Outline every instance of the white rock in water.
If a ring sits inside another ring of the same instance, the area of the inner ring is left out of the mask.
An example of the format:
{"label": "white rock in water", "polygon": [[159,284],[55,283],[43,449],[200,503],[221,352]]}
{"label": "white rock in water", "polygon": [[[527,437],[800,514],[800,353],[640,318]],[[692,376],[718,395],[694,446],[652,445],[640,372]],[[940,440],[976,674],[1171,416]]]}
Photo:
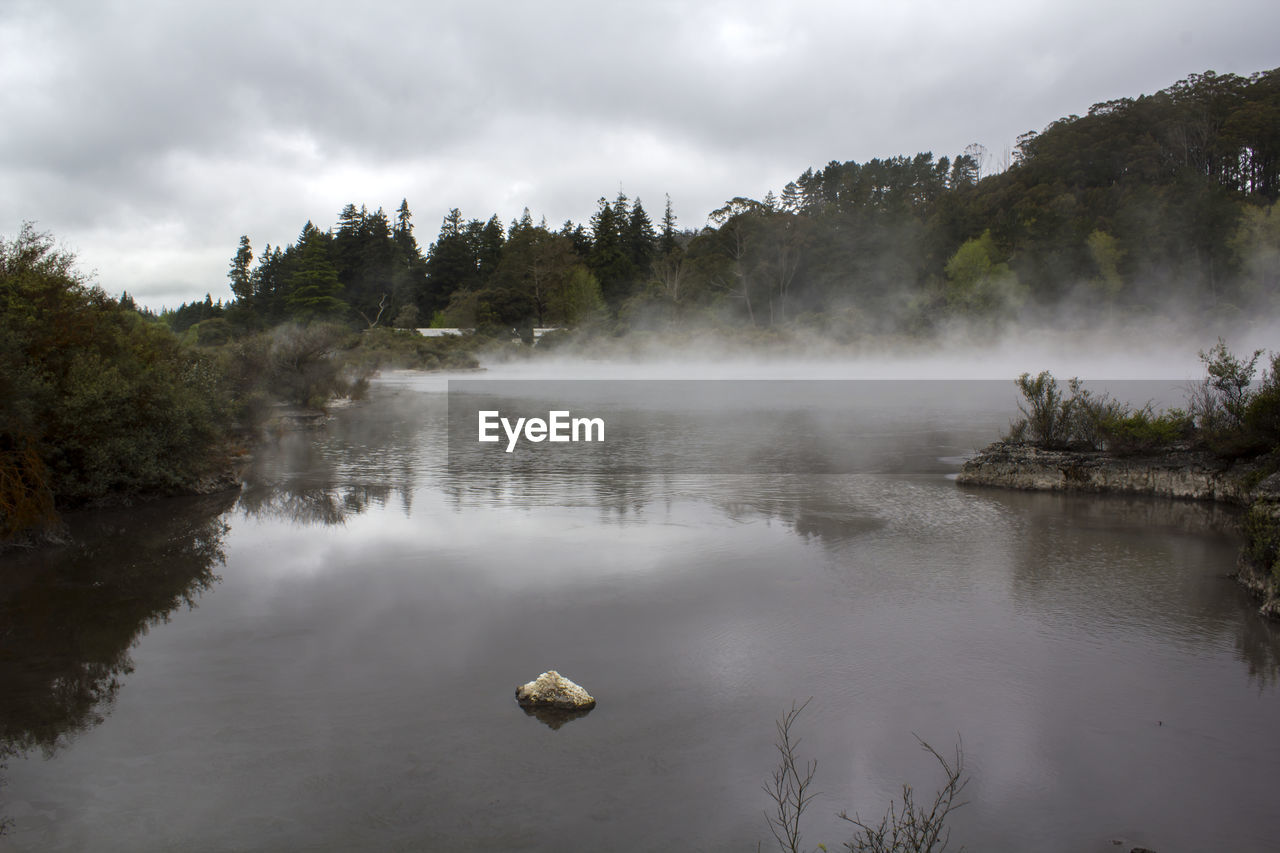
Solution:
{"label": "white rock in water", "polygon": [[583,688],[553,670],[543,673],[536,679],[517,688],[516,697],[519,704],[526,707],[547,707],[566,710],[587,710],[596,706],[596,700]]}

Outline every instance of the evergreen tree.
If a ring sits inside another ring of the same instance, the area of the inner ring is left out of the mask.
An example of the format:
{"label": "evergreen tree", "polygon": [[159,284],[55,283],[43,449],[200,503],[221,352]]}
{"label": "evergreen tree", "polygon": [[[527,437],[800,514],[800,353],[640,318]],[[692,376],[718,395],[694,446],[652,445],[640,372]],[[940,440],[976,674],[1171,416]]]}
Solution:
{"label": "evergreen tree", "polygon": [[643,207],[641,201],[638,197],[631,209],[623,234],[624,249],[634,271],[645,271],[649,269],[657,246],[657,237],[651,221]]}
{"label": "evergreen tree", "polygon": [[598,200],[599,209],[592,219],[592,246],[588,261],[589,267],[600,283],[604,298],[611,307],[617,308],[627,298],[634,269],[623,244],[623,227],[626,221],[627,208],[625,196],[621,195],[612,207],[603,197]]}
{"label": "evergreen tree", "polygon": [[574,223],[570,220],[566,220],[559,233],[571,241],[575,252],[580,257],[586,258],[591,254],[592,246],[592,239],[583,226]]}
{"label": "evergreen tree", "polygon": [[402,199],[402,202],[396,213],[395,223],[392,236],[395,243],[400,253],[401,260],[407,265],[420,257],[421,252],[413,233],[412,215],[407,204],[407,199]]}
{"label": "evergreen tree", "polygon": [[232,260],[228,274],[231,284],[231,289],[236,299],[247,302],[253,297],[253,285],[250,268],[253,258],[249,237],[246,235],[241,237],[238,249]]}
{"label": "evergreen tree", "polygon": [[326,245],[318,240],[310,240],[301,246],[297,269],[292,275],[289,282],[289,293],[285,301],[290,315],[304,321],[328,319],[341,319],[348,310],[348,306],[340,297],[343,289],[337,270],[329,260]]}
{"label": "evergreen tree", "polygon": [[677,249],[677,222],[673,210],[670,196],[667,194],[662,223],[662,229],[658,245],[658,251],[661,257],[668,257]]}

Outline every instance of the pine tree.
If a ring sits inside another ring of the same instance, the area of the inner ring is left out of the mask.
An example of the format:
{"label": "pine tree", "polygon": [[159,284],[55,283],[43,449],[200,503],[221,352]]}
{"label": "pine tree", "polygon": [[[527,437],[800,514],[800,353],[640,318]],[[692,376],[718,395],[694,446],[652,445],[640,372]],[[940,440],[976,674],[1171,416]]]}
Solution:
{"label": "pine tree", "polygon": [[304,321],[323,319],[337,319],[347,312],[349,306],[341,299],[342,287],[336,268],[329,261],[325,245],[320,240],[308,240],[301,250],[297,269],[290,278],[288,295],[285,301],[290,314]]}
{"label": "pine tree", "polygon": [[650,219],[641,202],[638,197],[631,209],[624,231],[624,249],[634,270],[641,271],[649,269],[657,244],[657,237]]}
{"label": "pine tree", "polygon": [[677,225],[670,198],[667,194],[664,214],[662,220],[662,229],[658,246],[660,256],[665,257],[671,255],[678,247],[676,236],[677,232]]}
{"label": "pine tree", "polygon": [[240,238],[239,247],[231,263],[228,274],[231,284],[231,290],[237,300],[247,302],[253,297],[253,284],[250,269],[253,257],[249,236],[245,235]]}
{"label": "pine tree", "polygon": [[392,233],[392,238],[399,252],[399,261],[404,267],[408,268],[421,261],[421,251],[413,232],[412,215],[407,204],[407,199],[403,199],[396,213],[395,222]]}

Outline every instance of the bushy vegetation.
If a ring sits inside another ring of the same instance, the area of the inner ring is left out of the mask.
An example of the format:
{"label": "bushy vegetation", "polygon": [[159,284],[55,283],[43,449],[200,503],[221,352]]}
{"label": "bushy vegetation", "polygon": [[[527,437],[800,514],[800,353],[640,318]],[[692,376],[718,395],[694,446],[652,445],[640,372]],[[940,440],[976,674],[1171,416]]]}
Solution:
{"label": "bushy vegetation", "polygon": [[53,508],[78,504],[112,493],[181,491],[214,472],[222,462],[217,451],[230,424],[229,393],[215,357],[186,347],[166,328],[104,294],[76,272],[72,256],[55,248],[51,238],[26,225],[15,239],[0,241],[0,539],[53,520]]}
{"label": "bushy vegetation", "polygon": [[1011,424],[1008,438],[1048,448],[1102,449],[1121,454],[1148,452],[1178,446],[1205,448],[1225,458],[1255,457],[1280,447],[1280,354],[1272,354],[1269,367],[1256,382],[1257,366],[1264,353],[1259,349],[1246,358],[1233,355],[1221,339],[1209,351],[1199,353],[1208,375],[1191,393],[1187,410],[1176,408],[1156,413],[1150,403],[1138,408],[1105,395],[1093,395],[1077,378],[1070,379],[1065,395],[1047,370],[1034,377],[1024,372],[1015,382],[1024,398],[1018,405],[1023,416]]}
{"label": "bushy vegetation", "polygon": [[451,370],[474,369],[480,365],[475,353],[484,342],[468,335],[445,335],[437,337],[426,337],[411,329],[398,329],[378,327],[360,333],[358,343],[349,353],[348,363],[364,372],[390,368],[429,370]]}
{"label": "bushy vegetation", "polygon": [[1280,524],[1268,507],[1261,505],[1253,505],[1247,513],[1242,525],[1242,531],[1246,540],[1245,555],[1265,572],[1269,573],[1276,581],[1280,583]]}
{"label": "bushy vegetation", "polygon": [[1272,353],[1268,366],[1254,383],[1264,351],[1258,350],[1245,357],[1236,357],[1220,341],[1206,353],[1200,353],[1208,374],[1192,395],[1191,408],[1204,443],[1220,455],[1228,457],[1256,456],[1280,445],[1280,354]]}
{"label": "bushy vegetation", "polygon": [[275,402],[321,407],[334,396],[358,396],[367,382],[368,367],[342,355],[358,348],[361,337],[342,324],[288,323],[252,334],[234,334],[225,318],[209,318],[191,325],[180,339],[166,324],[140,310],[128,299],[112,300],[76,270],[73,256],[58,249],[51,238],[28,225],[12,240],[0,240],[0,543],[54,527],[58,511],[109,497],[178,493],[206,488],[226,474],[233,440],[261,424]]}

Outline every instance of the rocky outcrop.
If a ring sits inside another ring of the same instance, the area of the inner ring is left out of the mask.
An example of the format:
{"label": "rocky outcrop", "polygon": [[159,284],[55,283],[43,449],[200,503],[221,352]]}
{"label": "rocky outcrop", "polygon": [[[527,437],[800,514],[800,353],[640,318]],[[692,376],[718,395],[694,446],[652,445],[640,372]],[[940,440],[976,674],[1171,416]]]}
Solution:
{"label": "rocky outcrop", "polygon": [[1157,455],[1139,456],[1117,456],[1101,451],[1050,450],[1023,443],[1000,441],[989,446],[976,456],[966,461],[957,479],[959,483],[1036,490],[1126,493],[1224,502],[1243,505],[1250,501],[1249,469],[1229,465],[1206,453],[1189,450],[1175,450]]}
{"label": "rocky outcrop", "polygon": [[567,711],[588,710],[596,706],[596,700],[582,687],[552,670],[541,674],[538,678],[517,688],[516,698],[521,707],[541,707]]}
{"label": "rocky outcrop", "polygon": [[1280,580],[1277,576],[1277,554],[1280,550],[1280,472],[1264,478],[1260,463],[1231,464],[1204,452],[1181,448],[1143,456],[1119,456],[1096,450],[1052,450],[1012,441],[997,441],[965,462],[956,480],[961,484],[1033,490],[1132,494],[1209,501],[1248,508],[1243,529],[1246,541],[1238,562],[1237,580],[1261,600],[1261,614],[1280,619]]}

